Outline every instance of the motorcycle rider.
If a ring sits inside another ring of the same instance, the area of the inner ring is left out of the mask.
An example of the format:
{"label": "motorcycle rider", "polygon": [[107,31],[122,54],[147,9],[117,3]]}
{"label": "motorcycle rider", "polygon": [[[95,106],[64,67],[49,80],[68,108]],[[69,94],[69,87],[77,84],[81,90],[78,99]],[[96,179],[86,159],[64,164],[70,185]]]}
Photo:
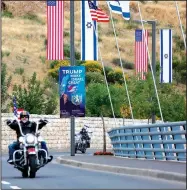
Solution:
{"label": "motorcycle rider", "polygon": [[87,144],[87,148],[91,147],[90,146],[90,138],[88,134],[88,133],[84,127],[83,127],[80,132],[82,140],[86,140]]}
{"label": "motorcycle rider", "polygon": [[[19,126],[16,120],[10,121],[12,120],[7,120],[7,125],[12,129],[16,131],[17,137],[17,141],[14,141],[13,143],[8,146],[9,150],[9,159],[6,161],[11,164],[13,163],[13,155],[14,151],[19,149],[19,142],[18,140],[21,135],[20,131]],[[31,133],[35,133],[36,129],[36,123],[34,122],[29,121],[29,113],[26,111],[24,111],[20,113],[20,123],[22,130],[23,134]],[[39,120],[39,124],[38,129],[42,129],[43,125],[44,126],[49,122],[46,120]],[[46,143],[47,142],[43,141],[41,143],[41,148],[46,150],[48,154],[48,150],[47,148]],[[54,156],[47,157],[47,159],[48,162],[52,161],[53,157]]]}

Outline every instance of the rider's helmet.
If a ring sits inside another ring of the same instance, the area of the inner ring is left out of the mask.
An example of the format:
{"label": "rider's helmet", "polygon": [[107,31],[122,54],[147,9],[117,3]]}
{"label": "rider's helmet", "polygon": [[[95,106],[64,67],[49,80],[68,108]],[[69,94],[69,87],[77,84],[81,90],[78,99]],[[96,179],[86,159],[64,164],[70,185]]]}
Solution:
{"label": "rider's helmet", "polygon": [[20,119],[23,123],[27,123],[25,122],[29,121],[29,112],[25,111],[24,111],[20,113]]}
{"label": "rider's helmet", "polygon": [[86,129],[84,128],[82,128],[82,133],[86,133]]}

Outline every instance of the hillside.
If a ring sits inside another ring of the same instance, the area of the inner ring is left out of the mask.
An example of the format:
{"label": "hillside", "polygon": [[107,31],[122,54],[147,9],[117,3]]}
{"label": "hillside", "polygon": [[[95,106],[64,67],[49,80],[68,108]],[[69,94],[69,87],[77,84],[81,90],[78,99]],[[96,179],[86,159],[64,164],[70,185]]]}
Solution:
{"label": "hillside", "polygon": [[[29,1],[25,2],[21,1],[13,1],[11,2],[5,2],[8,11],[12,13],[14,17],[13,18],[7,17],[2,17],[2,48],[3,56],[2,61],[7,64],[8,75],[13,75],[12,84],[19,83],[31,76],[36,71],[38,79],[43,80],[43,78],[47,76],[48,64],[46,60],[46,46],[45,48],[47,30],[46,29],[46,6],[44,1]],[[143,20],[157,20],[157,39],[156,50],[157,52],[156,59],[159,60],[159,29],[164,28],[172,28],[173,32],[173,35],[181,36],[181,33],[174,1],[158,1],[158,3],[148,2],[144,4],[140,4],[142,16]],[[141,28],[141,24],[137,25],[129,21],[125,21],[118,15],[113,14],[113,19],[115,17],[116,31],[118,35],[119,45],[121,52],[122,59],[134,63],[134,30],[137,28]],[[105,65],[113,66],[113,59],[118,58],[117,50],[115,47],[115,39],[113,34],[113,30],[111,22],[109,23],[99,24],[99,45]],[[76,50],[80,52],[80,2],[75,0],[75,42]],[[64,44],[69,44],[69,28],[70,26],[69,1],[65,3],[65,11],[64,28],[65,34]],[[186,1],[180,1],[178,2],[182,24],[186,31]],[[140,20],[140,16],[138,10],[137,2],[130,2],[131,16],[131,20]],[[99,7],[109,14],[109,11],[105,1],[99,1]],[[151,56],[151,34],[149,40],[149,51]],[[143,26],[151,32],[151,26],[146,24]],[[132,70],[126,70],[126,72],[132,72]],[[36,15],[31,17],[27,15]],[[175,55],[174,51],[173,57]]]}

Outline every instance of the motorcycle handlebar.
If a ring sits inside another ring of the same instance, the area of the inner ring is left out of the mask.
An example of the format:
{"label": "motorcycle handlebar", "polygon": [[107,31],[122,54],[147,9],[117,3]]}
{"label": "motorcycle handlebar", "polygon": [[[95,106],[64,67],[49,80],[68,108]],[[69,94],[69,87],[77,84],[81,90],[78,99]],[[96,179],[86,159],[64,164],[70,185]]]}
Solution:
{"label": "motorcycle handlebar", "polygon": [[[20,132],[22,136],[27,136],[23,134],[22,129],[20,123],[21,122],[17,119],[15,120],[17,121],[19,128]],[[36,129],[35,133],[37,134],[38,132],[39,122],[37,120],[36,125]]]}

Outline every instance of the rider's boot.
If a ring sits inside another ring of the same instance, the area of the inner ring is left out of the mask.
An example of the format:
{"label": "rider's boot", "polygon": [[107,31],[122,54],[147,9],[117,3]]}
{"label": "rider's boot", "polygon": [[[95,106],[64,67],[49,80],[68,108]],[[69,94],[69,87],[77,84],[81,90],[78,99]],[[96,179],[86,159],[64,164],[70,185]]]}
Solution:
{"label": "rider's boot", "polygon": [[10,164],[13,164],[13,158],[9,157],[10,158],[6,161]]}
{"label": "rider's boot", "polygon": [[51,162],[53,158],[52,154],[51,156],[47,157],[47,163]]}

